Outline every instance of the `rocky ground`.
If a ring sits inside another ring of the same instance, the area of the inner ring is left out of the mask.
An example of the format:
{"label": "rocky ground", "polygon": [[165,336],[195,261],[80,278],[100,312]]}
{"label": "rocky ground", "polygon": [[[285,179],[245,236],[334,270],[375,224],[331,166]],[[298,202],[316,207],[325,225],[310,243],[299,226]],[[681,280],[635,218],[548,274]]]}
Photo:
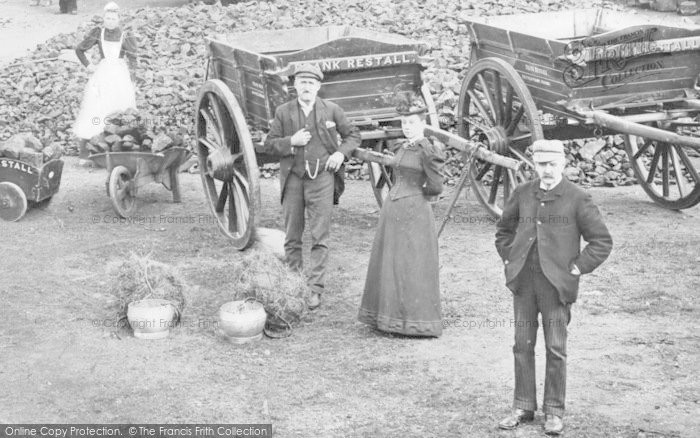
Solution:
{"label": "rocky ground", "polygon": [[[126,28],[138,35],[140,42],[139,63],[134,72],[137,86],[137,102],[139,109],[152,117],[152,123],[161,130],[188,140],[193,134],[193,111],[197,90],[205,80],[206,50],[203,37],[223,33],[322,25],[348,25],[401,34],[428,43],[432,59],[426,71],[425,78],[436,102],[443,129],[452,129],[463,76],[468,65],[469,50],[466,20],[473,16],[535,12],[599,6],[615,9],[623,9],[615,2],[596,0],[556,2],[552,0],[524,0],[501,2],[461,1],[442,3],[436,1],[382,0],[374,2],[337,0],[320,2],[316,0],[292,1],[281,0],[274,2],[238,2],[225,7],[183,2],[181,7],[165,8],[178,2],[125,2],[122,20]],[[99,21],[97,6],[80,4],[81,16],[55,15],[51,21],[64,21],[66,31],[41,43],[29,55],[15,60],[0,73],[0,141],[17,132],[31,132],[46,144],[58,142],[70,153],[76,154],[76,145],[70,129],[77,113],[88,73],[75,59],[71,52],[87,31]],[[567,143],[570,151],[568,176],[574,181],[589,185],[628,185],[636,183],[620,137],[600,140],[592,139]],[[455,182],[461,172],[461,156],[454,155],[448,162],[448,184]],[[349,165],[350,178],[362,178],[359,165]],[[46,17],[47,10],[34,8],[29,10]],[[55,25],[41,32],[55,31]],[[582,148],[593,153],[583,153]]]}
{"label": "rocky ground", "polygon": [[[541,437],[542,417],[516,433],[498,431],[494,426],[508,411],[513,393],[511,303],[494,246],[494,224],[473,198],[460,200],[456,216],[440,239],[440,277],[445,331],[440,339],[425,340],[386,336],[369,330],[355,320],[378,215],[367,181],[351,181],[333,219],[329,289],[322,308],[309,316],[286,340],[265,340],[243,347],[225,343],[215,329],[217,308],[235,296],[238,284],[232,274],[244,256],[231,248],[212,222],[198,175],[183,174],[183,204],[172,204],[170,194],[160,185],[150,184],[140,192],[137,214],[125,220],[117,218],[104,191],[105,171],[80,169],[75,158],[67,157],[61,190],[47,208],[31,210],[21,222],[0,224],[3,249],[0,319],[0,353],[4,359],[0,374],[0,422],[106,422],[111,423],[272,422],[278,437]],[[569,342],[567,437],[693,438],[700,434],[697,364],[700,359],[699,287],[700,212],[697,207],[679,214],[656,207],[637,186],[590,189],[614,236],[615,247],[609,260],[596,272],[583,278],[579,302],[574,305]],[[146,342],[115,331],[110,276],[133,250],[174,266],[189,284],[183,323],[166,340]],[[263,226],[282,227],[276,179],[263,180]],[[544,351],[541,335],[536,348],[540,396],[542,389]]]}

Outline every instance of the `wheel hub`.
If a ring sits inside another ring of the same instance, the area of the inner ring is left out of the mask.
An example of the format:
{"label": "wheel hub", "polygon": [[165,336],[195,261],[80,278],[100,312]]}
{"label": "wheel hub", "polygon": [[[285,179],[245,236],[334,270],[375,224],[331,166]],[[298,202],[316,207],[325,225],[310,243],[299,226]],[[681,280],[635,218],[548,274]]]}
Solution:
{"label": "wheel hub", "polygon": [[219,149],[210,153],[207,157],[207,173],[213,178],[224,181],[229,181],[233,179],[234,173],[234,158],[228,149]]}
{"label": "wheel hub", "polygon": [[485,131],[481,134],[479,140],[484,144],[488,146],[489,150],[501,154],[505,154],[508,150],[509,140],[504,128],[501,126],[496,126]]}

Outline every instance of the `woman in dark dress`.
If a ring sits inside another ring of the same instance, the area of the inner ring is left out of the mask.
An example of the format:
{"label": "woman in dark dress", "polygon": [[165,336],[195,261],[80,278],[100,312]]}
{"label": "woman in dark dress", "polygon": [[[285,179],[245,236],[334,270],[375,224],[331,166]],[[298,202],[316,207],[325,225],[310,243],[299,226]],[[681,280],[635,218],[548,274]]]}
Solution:
{"label": "woman in dark dress", "polygon": [[440,336],[442,331],[438,270],[438,249],[436,228],[429,198],[443,192],[441,168],[444,162],[444,153],[423,136],[426,108],[405,103],[397,108],[401,118],[403,132],[407,140],[396,149],[392,167],[397,175],[397,180],[384,201],[380,214],[379,222],[372,249],[364,291],[362,298],[358,319],[382,331],[415,336]]}

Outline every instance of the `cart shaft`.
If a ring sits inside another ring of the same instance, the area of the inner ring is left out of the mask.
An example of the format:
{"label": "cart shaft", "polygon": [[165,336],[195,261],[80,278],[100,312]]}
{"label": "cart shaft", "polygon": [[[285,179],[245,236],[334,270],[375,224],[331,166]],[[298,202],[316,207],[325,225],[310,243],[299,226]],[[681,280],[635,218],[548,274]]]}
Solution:
{"label": "cart shaft", "polygon": [[472,155],[476,158],[499,166],[514,170],[518,170],[523,163],[519,160],[500,155],[494,152],[490,151],[488,147],[482,143],[471,141],[441,129],[430,126],[426,126],[425,131],[425,136],[432,136],[444,143],[449,147],[465,152],[468,156]]}
{"label": "cart shaft", "polygon": [[700,138],[679,135],[673,132],[629,121],[622,117],[612,115],[600,110],[595,110],[591,111],[582,111],[578,113],[588,118],[596,124],[609,129],[625,134],[640,136],[646,138],[672,144],[686,146],[694,149],[700,151]]}

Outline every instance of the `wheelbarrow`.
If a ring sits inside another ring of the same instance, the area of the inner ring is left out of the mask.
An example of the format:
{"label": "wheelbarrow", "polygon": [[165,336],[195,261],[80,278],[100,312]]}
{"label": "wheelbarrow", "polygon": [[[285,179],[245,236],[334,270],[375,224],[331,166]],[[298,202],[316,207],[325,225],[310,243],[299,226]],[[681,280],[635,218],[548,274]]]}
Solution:
{"label": "wheelbarrow", "polygon": [[109,174],[106,184],[106,189],[114,209],[121,217],[125,218],[133,214],[136,208],[136,196],[139,188],[152,182],[161,183],[164,187],[172,192],[173,202],[177,203],[181,202],[178,172],[180,165],[190,157],[191,151],[182,147],[173,147],[160,152],[110,152],[94,154],[89,157],[97,166],[106,168]]}

